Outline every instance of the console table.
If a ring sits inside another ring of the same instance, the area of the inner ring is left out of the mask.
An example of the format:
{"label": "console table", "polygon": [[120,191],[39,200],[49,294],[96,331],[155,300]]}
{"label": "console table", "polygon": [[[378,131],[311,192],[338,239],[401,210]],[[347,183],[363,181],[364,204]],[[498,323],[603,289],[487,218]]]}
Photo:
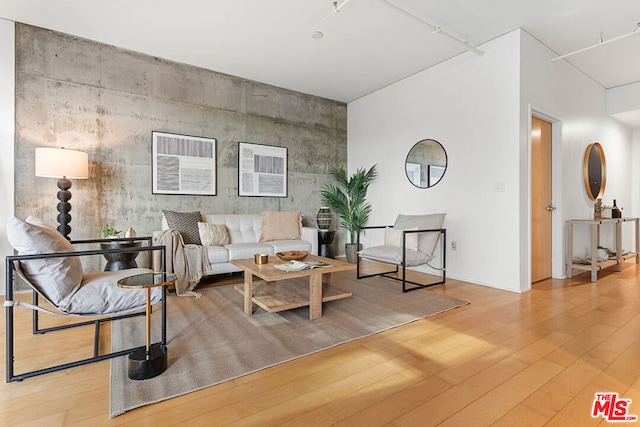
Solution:
{"label": "console table", "polygon": [[[625,217],[621,218],[596,220],[581,220],[577,219],[568,221],[569,228],[568,247],[568,260],[567,264],[568,276],[570,279],[573,274],[573,270],[591,271],[591,282],[597,282],[597,274],[599,270],[615,265],[617,271],[621,271],[621,262],[634,258],[636,264],[640,264],[639,247],[640,237],[639,218]],[[575,225],[587,226],[590,231],[590,252],[591,264],[581,264],[575,263],[573,254],[574,232]],[[600,229],[602,225],[608,226],[610,225],[614,226],[614,232],[615,258],[611,258],[606,260],[598,261],[597,256],[597,249],[599,245],[600,237]],[[634,237],[635,241],[635,252],[622,255],[622,223],[634,223],[635,229]]]}

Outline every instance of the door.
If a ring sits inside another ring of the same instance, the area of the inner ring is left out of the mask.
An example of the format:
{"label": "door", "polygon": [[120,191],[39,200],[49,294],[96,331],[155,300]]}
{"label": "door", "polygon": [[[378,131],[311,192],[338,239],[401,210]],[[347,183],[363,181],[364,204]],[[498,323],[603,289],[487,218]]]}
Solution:
{"label": "door", "polygon": [[552,199],[552,127],[550,123],[536,117],[532,117],[532,179],[531,183],[532,199],[531,209],[532,227],[532,283],[550,278],[552,274],[552,214],[553,210]]}

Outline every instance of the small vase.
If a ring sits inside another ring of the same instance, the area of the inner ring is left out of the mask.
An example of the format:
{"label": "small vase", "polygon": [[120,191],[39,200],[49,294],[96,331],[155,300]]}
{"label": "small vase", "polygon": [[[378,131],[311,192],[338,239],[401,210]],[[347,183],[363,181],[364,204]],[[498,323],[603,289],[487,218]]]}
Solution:
{"label": "small vase", "polygon": [[124,237],[127,238],[131,238],[136,237],[136,233],[134,229],[130,227],[125,231]]}
{"label": "small vase", "polygon": [[327,230],[331,227],[332,219],[332,215],[331,210],[327,207],[321,207],[318,212],[316,217],[317,221],[318,228],[321,230]]}

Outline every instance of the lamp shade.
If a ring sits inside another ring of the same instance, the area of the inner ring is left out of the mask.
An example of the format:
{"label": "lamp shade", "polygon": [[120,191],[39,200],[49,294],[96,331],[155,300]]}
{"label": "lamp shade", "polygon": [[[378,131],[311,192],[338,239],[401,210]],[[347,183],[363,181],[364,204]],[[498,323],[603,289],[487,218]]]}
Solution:
{"label": "lamp shade", "polygon": [[84,179],[88,179],[88,154],[85,152],[60,148],[49,148],[41,147],[35,149],[35,175],[39,177],[67,178]]}

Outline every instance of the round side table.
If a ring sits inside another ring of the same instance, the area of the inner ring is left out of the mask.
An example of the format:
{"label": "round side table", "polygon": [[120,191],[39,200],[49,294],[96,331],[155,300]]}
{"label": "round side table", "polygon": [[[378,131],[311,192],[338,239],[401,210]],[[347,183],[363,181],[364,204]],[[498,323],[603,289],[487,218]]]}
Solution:
{"label": "round side table", "polygon": [[162,340],[158,343],[151,344],[151,288],[160,286],[164,287],[175,283],[177,276],[173,274],[161,273],[145,273],[131,276],[118,280],[117,285],[122,288],[131,289],[146,289],[146,346],[135,349],[129,356],[128,375],[131,380],[142,380],[152,378],[164,372],[167,368],[166,325],[166,292],[163,288],[162,309]]}
{"label": "round side table", "polygon": [[[107,253],[103,254],[107,262],[103,271],[113,271],[134,268],[138,267],[136,260],[139,252],[125,252],[123,253]],[[143,243],[139,241],[130,242],[126,241],[120,242],[118,241],[110,242],[100,243],[101,249],[115,249],[133,247],[140,247]]]}
{"label": "round side table", "polygon": [[319,251],[318,255],[323,257],[330,258],[334,259],[335,257],[333,246],[332,244],[335,237],[335,231],[319,230],[318,235]]}

